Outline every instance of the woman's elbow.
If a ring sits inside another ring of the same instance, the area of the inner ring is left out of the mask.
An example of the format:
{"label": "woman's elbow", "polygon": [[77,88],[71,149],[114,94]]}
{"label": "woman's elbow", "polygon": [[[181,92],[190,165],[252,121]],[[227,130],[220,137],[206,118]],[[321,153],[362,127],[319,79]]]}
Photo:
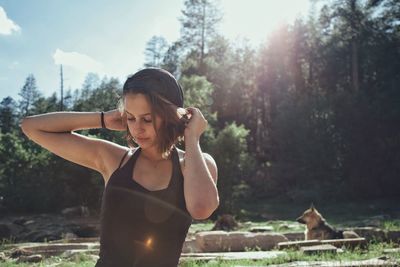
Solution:
{"label": "woman's elbow", "polygon": [[23,117],[19,125],[23,133],[28,136],[29,132],[29,117],[25,117],[24,119]]}
{"label": "woman's elbow", "polygon": [[188,210],[193,219],[200,220],[204,220],[210,217],[214,211],[218,208],[219,204],[219,198],[217,197],[213,203],[205,204],[203,203],[192,206],[194,207],[188,208]]}

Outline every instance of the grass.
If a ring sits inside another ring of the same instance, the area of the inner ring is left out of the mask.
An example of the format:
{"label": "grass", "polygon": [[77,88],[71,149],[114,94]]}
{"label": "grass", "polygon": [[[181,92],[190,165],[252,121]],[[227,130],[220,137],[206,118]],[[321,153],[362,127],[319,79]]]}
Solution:
{"label": "grass", "polygon": [[[230,267],[235,265],[248,266],[263,266],[273,264],[282,264],[297,261],[349,261],[373,259],[384,255],[384,249],[393,248],[397,247],[397,244],[379,243],[370,243],[367,250],[356,249],[352,251],[346,250],[342,253],[336,254],[330,253],[326,253],[309,256],[302,255],[301,252],[294,250],[285,250],[288,254],[271,259],[259,260],[245,260],[231,261],[221,260],[201,261],[189,260],[181,264],[182,267],[196,267],[200,266],[219,267]],[[391,258],[400,259],[400,252],[391,255]]]}
{"label": "grass", "polygon": [[383,221],[381,229],[382,228],[384,230],[391,230],[395,231],[396,230],[400,230],[400,219],[396,219],[394,220],[389,220]]}
{"label": "grass", "polygon": [[[258,266],[274,264],[282,264],[297,261],[344,261],[363,260],[377,258],[384,255],[384,249],[399,247],[398,244],[388,243],[377,243],[371,242],[366,250],[359,249],[351,250],[346,250],[342,253],[335,254],[331,253],[326,253],[310,256],[304,256],[301,252],[294,250],[286,250],[287,254],[273,259],[257,260],[221,260],[219,259],[207,261],[197,260],[185,260],[178,266],[183,267],[196,267],[200,266],[219,267],[229,267],[237,265],[246,266]],[[39,267],[45,266],[70,267],[76,266],[81,267],[94,267],[96,260],[90,255],[82,254],[75,254],[72,258],[66,259],[59,257],[52,257],[44,260],[40,263],[31,264],[22,263],[18,264],[14,262],[0,262],[1,267],[26,267],[30,266]],[[398,252],[390,255],[391,258],[400,259],[400,252]]]}
{"label": "grass", "polygon": [[[353,201],[333,200],[329,201],[312,201],[317,209],[330,224],[338,228],[344,228],[348,227],[359,226],[374,217],[379,216],[385,217],[376,219],[380,224],[379,228],[386,230],[400,230],[400,211],[398,207],[399,199],[387,198],[373,199]],[[275,199],[258,199],[243,201],[236,208],[237,212],[235,214],[237,219],[244,221],[250,220],[253,222],[267,223],[272,220],[271,225],[273,226],[275,220],[283,220],[283,222],[294,224],[296,218],[300,216],[306,209],[310,207],[311,202],[299,201],[292,202],[287,200],[287,198],[277,198]],[[278,229],[274,228],[275,231],[284,232],[284,229]]]}
{"label": "grass", "polygon": [[[271,226],[274,232],[278,232],[282,233],[287,232],[304,231],[304,225],[298,224],[295,220],[309,205],[309,203],[292,203],[275,200],[267,200],[265,201],[245,201],[241,207],[237,217],[242,222],[237,230],[240,231],[248,231],[251,227],[260,226]],[[400,230],[400,214],[398,208],[397,201],[381,199],[376,201],[351,202],[335,203],[331,204],[325,203],[314,203],[316,207],[322,214],[329,223],[337,227],[348,227],[356,225],[365,220],[378,215],[390,215],[391,219],[382,220],[380,229],[385,230]],[[266,260],[243,260],[227,261],[218,259],[209,261],[191,260],[187,260],[181,263],[180,267],[214,266],[223,267],[229,267],[237,265],[246,266],[259,266],[273,264],[281,264],[296,261],[317,261],[325,260],[340,261],[362,260],[380,257],[384,254],[383,250],[387,248],[397,248],[399,245],[394,244],[371,242],[366,250],[360,250],[348,251],[338,254],[331,254],[327,253],[314,256],[305,256],[297,251],[291,250],[286,250],[288,255]],[[96,261],[91,255],[79,254],[71,258],[67,259],[59,257],[52,257],[44,260],[40,263],[18,264],[12,261],[4,262],[0,262],[0,267],[22,267],[33,266],[37,267],[46,266],[69,267],[76,266],[81,267],[94,266]],[[193,223],[189,230],[189,236],[201,231],[207,231],[211,230],[214,224],[211,220]],[[0,254],[8,246],[14,243],[14,240],[2,240],[0,243]],[[400,253],[390,254],[390,257],[400,259]],[[274,220],[278,218],[282,220]],[[251,220],[251,222],[245,222]]]}

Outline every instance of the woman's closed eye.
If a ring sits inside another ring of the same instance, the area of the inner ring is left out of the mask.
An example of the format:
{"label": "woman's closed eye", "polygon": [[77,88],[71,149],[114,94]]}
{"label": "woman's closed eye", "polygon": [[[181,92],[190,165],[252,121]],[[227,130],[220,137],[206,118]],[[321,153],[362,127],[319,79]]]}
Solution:
{"label": "woman's closed eye", "polygon": [[[153,121],[151,119],[143,118],[141,119],[146,123],[150,123]],[[132,117],[128,117],[127,120],[132,121],[136,121],[136,118]]]}

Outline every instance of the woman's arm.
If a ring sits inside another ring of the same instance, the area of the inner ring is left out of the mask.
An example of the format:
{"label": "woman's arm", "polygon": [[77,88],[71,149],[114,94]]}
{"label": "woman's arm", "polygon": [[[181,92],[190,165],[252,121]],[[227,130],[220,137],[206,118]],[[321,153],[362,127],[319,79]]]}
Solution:
{"label": "woman's arm", "polygon": [[[105,175],[107,171],[104,163],[109,155],[110,148],[119,146],[108,141],[84,136],[73,131],[82,129],[101,128],[101,112],[54,112],[39,115],[31,116],[24,118],[21,123],[22,130],[27,137],[44,148],[65,159],[78,164],[95,170]],[[117,111],[109,111],[105,117],[107,127],[107,121],[110,121],[109,125],[114,125],[110,117],[117,118]]]}
{"label": "woman's arm", "polygon": [[217,167],[215,161],[210,155],[202,153],[201,148],[199,144],[200,136],[207,126],[207,122],[201,113],[198,109],[190,109],[192,116],[188,125],[185,131],[185,155],[183,175],[184,175],[184,191],[187,209],[194,219],[205,219],[209,217],[219,205],[219,200],[218,191],[216,186],[217,180]]}

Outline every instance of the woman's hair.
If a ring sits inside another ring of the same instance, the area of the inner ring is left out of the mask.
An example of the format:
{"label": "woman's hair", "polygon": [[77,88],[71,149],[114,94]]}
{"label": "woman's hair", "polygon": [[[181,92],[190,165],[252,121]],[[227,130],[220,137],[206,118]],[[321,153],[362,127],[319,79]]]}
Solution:
{"label": "woman's hair", "polygon": [[[158,141],[157,145],[160,152],[164,158],[168,157],[175,144],[183,139],[185,127],[185,121],[181,119],[182,114],[182,110],[183,100],[182,90],[180,86],[172,75],[165,71],[160,69],[145,69],[133,75],[128,78],[124,85],[122,95],[118,105],[120,112],[125,112],[124,103],[125,96],[129,94],[142,94],[146,96],[151,106],[151,114],[154,130],[155,128]],[[127,126],[127,133],[125,137],[127,139],[129,146],[135,146],[134,139]],[[161,123],[158,129],[156,127],[156,114],[161,118]],[[178,113],[177,106],[180,111]]]}

